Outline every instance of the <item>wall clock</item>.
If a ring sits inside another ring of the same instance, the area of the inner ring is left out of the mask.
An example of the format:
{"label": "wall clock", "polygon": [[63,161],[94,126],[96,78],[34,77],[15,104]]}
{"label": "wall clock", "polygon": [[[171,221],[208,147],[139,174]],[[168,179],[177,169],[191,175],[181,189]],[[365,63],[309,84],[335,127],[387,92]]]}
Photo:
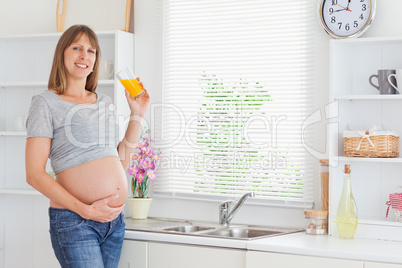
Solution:
{"label": "wall clock", "polygon": [[328,35],[336,39],[357,37],[364,33],[369,27],[374,18],[376,5],[375,0],[319,0],[319,11],[320,21],[322,26]]}

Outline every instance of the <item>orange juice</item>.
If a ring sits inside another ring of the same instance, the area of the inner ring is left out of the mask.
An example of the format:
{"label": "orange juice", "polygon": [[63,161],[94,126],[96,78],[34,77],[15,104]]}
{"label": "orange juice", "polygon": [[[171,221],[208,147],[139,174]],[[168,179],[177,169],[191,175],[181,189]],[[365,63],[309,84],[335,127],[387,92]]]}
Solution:
{"label": "orange juice", "polygon": [[139,83],[137,79],[123,79],[119,81],[122,83],[122,84],[128,91],[132,97],[138,96],[139,94],[143,92],[144,89],[143,88]]}

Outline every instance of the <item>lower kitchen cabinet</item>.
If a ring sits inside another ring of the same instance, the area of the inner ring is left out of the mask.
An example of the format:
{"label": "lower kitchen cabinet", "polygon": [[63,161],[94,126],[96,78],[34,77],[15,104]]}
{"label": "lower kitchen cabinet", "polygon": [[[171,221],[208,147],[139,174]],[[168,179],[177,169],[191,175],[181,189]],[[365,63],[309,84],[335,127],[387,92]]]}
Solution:
{"label": "lower kitchen cabinet", "polygon": [[365,262],[365,264],[364,268],[402,268],[402,264],[389,264],[385,263],[371,262]]}
{"label": "lower kitchen cabinet", "polygon": [[332,258],[297,255],[292,254],[252,251],[214,247],[165,243],[137,241],[133,240],[125,240],[123,246],[119,267],[120,268],[222,268],[323,268],[402,268],[402,264],[397,264],[374,262],[351,260]]}
{"label": "lower kitchen cabinet", "polygon": [[147,242],[143,242],[130,240],[124,240],[121,256],[118,268],[148,268],[147,258],[148,252],[148,244]]}
{"label": "lower kitchen cabinet", "polygon": [[49,268],[60,267],[52,249],[49,232],[49,225],[48,214],[49,200],[41,195],[18,195],[6,194],[1,196],[0,201],[1,214],[0,219],[1,220],[0,227],[2,227],[0,237],[0,267],[9,268]]}
{"label": "lower kitchen cabinet", "polygon": [[148,268],[224,268],[246,268],[246,250],[228,249],[210,247],[183,245],[156,243],[149,243]]}
{"label": "lower kitchen cabinet", "polygon": [[312,268],[323,268],[321,267],[330,268],[364,268],[364,263],[361,261],[357,261],[337,259],[317,257],[304,256],[287,254],[263,252],[249,251],[247,254],[247,263],[246,267],[255,268],[303,268],[307,267]]}

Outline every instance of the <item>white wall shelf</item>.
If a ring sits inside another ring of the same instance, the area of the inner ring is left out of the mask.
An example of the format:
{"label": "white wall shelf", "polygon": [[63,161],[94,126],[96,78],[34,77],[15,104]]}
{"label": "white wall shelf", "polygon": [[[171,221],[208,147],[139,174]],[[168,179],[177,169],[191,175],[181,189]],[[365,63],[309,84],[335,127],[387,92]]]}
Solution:
{"label": "white wall shelf", "polygon": [[368,158],[362,157],[349,157],[339,156],[338,158],[339,162],[356,162],[375,163],[402,163],[402,159],[401,157],[395,158],[372,158],[366,157]]}
{"label": "white wall shelf", "polygon": [[[0,41],[7,41],[7,42],[11,41],[15,42],[16,41],[24,41],[22,42],[34,40],[36,41],[51,40],[58,40],[62,33],[55,32],[53,33],[49,33],[27,34],[22,34],[10,35],[0,36]],[[104,37],[108,37],[121,33],[126,34],[126,32],[111,30],[109,31],[97,31],[96,34],[99,39],[103,38]],[[54,48],[50,51],[54,52]]]}
{"label": "white wall shelf", "polygon": [[[0,209],[0,247],[7,249],[0,252],[0,267],[54,267],[59,266],[54,256],[49,237],[47,211],[49,204],[49,200],[31,187],[26,181],[25,166],[25,152],[26,132],[14,131],[14,120],[20,116],[27,116],[32,97],[47,89],[48,80],[52,64],[54,51],[61,33],[52,33],[48,34],[42,34],[7,36],[0,36]],[[134,68],[134,35],[130,33],[119,31],[96,32],[101,48],[101,59],[114,62],[115,72],[126,67]],[[130,113],[125,94],[124,88],[116,78],[108,80],[99,80],[97,91],[110,96],[115,105],[114,111],[116,118],[127,117]],[[45,171],[51,171],[49,160]],[[22,251],[27,258],[19,258]],[[25,224],[28,218],[29,224]]]}
{"label": "white wall shelf", "polygon": [[376,94],[378,95],[337,95],[333,98],[336,100],[400,100],[398,101],[402,100],[402,95],[380,95]]}
{"label": "white wall shelf", "polygon": [[41,195],[41,193],[35,190],[28,190],[10,189],[1,189],[0,192],[0,194],[4,194],[19,195]]}
{"label": "white wall shelf", "polygon": [[[0,82],[0,88],[4,89],[7,88],[38,88],[38,87],[42,88],[47,89],[48,82],[46,81],[16,81],[14,82]],[[115,80],[99,80],[98,83],[98,85],[102,86],[103,85],[114,85]]]}
{"label": "white wall shelf", "polygon": [[372,74],[377,74],[379,69],[402,69],[402,37],[390,38],[362,38],[350,40],[330,40],[330,97],[329,102],[339,101],[335,109],[330,109],[328,118],[333,119],[335,123],[329,125],[329,149],[330,171],[329,234],[337,237],[336,212],[343,185],[343,172],[345,164],[351,164],[352,189],[359,213],[359,222],[355,237],[378,239],[385,239],[402,241],[402,224],[395,221],[395,213],[391,207],[389,217],[385,219],[387,208],[386,204],[395,186],[400,185],[402,169],[402,156],[398,158],[376,158],[344,157],[343,131],[351,129],[367,130],[380,124],[385,130],[392,130],[402,135],[402,122],[397,116],[402,113],[402,95],[380,95],[377,89],[370,85],[369,78]]}
{"label": "white wall shelf", "polygon": [[26,132],[10,131],[0,131],[0,136],[26,136],[27,134]]}
{"label": "white wall shelf", "polygon": [[[14,118],[27,115],[32,97],[46,90],[53,59],[54,51],[61,33],[50,33],[42,34],[7,36],[0,36],[0,153],[0,189],[19,189],[24,190],[29,188],[24,179],[20,182],[18,178],[25,178],[25,164],[24,157],[26,132],[14,131]],[[130,33],[118,31],[97,32],[102,54],[100,59],[113,61],[116,71],[128,66],[133,69],[133,52],[134,36]],[[116,118],[129,115],[129,108],[127,104],[124,89],[117,79],[98,80],[98,92],[109,95],[116,106],[115,112]],[[35,49],[35,53],[31,53],[32,49]]]}
{"label": "white wall shelf", "polygon": [[402,229],[402,222],[399,222],[388,220],[384,217],[384,218],[377,219],[373,218],[359,219],[359,222],[364,224],[373,225],[389,226],[396,227],[401,227]]}

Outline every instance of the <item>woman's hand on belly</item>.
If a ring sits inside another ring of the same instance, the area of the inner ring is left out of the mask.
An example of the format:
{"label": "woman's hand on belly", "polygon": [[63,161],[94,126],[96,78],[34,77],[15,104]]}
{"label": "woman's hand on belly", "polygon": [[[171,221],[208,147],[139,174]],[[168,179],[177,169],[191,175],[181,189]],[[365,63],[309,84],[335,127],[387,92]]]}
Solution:
{"label": "woman's hand on belly", "polygon": [[116,207],[112,207],[108,204],[119,198],[119,195],[116,194],[100,200],[93,202],[90,206],[89,204],[88,209],[84,216],[83,217],[90,220],[101,222],[109,222],[113,220],[118,217],[118,216],[122,211],[124,207],[124,204],[120,206]]}

